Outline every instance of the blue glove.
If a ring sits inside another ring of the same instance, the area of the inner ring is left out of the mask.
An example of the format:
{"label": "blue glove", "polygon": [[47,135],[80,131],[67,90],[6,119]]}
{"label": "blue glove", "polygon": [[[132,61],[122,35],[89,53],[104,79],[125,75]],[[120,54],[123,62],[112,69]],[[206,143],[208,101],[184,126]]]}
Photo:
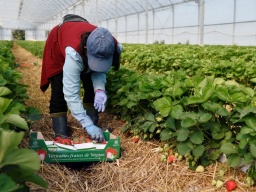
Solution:
{"label": "blue glove", "polygon": [[98,127],[93,124],[88,126],[85,128],[85,129],[90,136],[91,136],[92,140],[97,140],[95,141],[101,142],[105,141],[105,140],[102,130]]}
{"label": "blue glove", "polygon": [[98,90],[95,92],[94,105],[95,109],[99,112],[104,112],[105,110],[107,98],[107,96],[103,90]]}

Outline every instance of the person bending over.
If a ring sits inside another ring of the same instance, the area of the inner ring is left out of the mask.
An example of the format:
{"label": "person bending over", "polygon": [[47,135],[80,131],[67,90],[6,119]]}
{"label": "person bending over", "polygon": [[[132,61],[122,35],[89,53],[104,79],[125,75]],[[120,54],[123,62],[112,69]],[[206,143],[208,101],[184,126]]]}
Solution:
{"label": "person bending over", "polygon": [[[69,14],[64,17],[63,23],[53,27],[48,36],[44,48],[40,88],[44,93],[51,84],[51,95],[49,108],[55,137],[65,138],[69,137],[67,123],[67,110],[70,109],[72,115],[77,119],[93,140],[100,142],[105,141],[101,128],[97,126],[98,118],[98,112],[104,112],[106,106],[107,96],[105,91],[106,77],[106,73],[110,70],[112,65],[114,70],[118,70],[120,66],[120,57],[122,50],[122,44],[118,42],[106,28],[96,26],[91,24],[86,20],[79,16]],[[80,96],[80,91],[81,85],[81,81],[84,90],[83,101]]]}

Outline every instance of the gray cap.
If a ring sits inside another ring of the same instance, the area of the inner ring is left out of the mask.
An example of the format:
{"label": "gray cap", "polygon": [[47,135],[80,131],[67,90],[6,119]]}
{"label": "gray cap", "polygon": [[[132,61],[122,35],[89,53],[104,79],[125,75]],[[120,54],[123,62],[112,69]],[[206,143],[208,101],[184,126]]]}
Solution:
{"label": "gray cap", "polygon": [[87,49],[88,65],[91,70],[98,72],[108,72],[110,69],[112,65],[114,49],[114,39],[111,33],[106,29],[102,27],[99,27],[92,31],[87,40]]}

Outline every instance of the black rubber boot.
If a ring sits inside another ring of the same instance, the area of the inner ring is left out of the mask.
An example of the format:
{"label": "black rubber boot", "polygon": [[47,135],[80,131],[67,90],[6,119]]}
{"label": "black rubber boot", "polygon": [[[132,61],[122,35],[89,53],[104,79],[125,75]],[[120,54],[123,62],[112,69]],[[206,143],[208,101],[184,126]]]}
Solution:
{"label": "black rubber boot", "polygon": [[52,114],[51,115],[53,128],[55,135],[55,137],[59,136],[60,137],[65,138],[69,136],[69,129],[67,125],[67,118],[66,113],[54,113]]}
{"label": "black rubber boot", "polygon": [[95,126],[98,122],[99,116],[98,117],[98,112],[95,108],[93,104],[94,103],[85,103],[83,104],[85,111],[86,109],[86,114],[90,117],[94,124]]}

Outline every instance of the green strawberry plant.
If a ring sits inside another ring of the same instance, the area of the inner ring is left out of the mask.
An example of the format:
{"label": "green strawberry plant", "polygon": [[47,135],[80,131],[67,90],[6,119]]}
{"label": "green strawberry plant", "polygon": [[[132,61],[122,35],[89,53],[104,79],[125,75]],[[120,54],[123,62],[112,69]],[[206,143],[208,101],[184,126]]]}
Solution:
{"label": "green strawberry plant", "polygon": [[19,144],[20,144],[24,136],[24,132],[17,132],[0,128],[0,174],[2,185],[0,185],[0,191],[13,191],[17,190],[24,191],[29,191],[27,184],[27,182],[32,182],[45,188],[47,188],[47,182],[37,174],[35,172],[39,170],[40,166],[40,160],[36,152],[30,149],[19,148]]}
{"label": "green strawberry plant", "polygon": [[[40,112],[36,109],[32,107],[26,107],[24,104],[24,100],[29,97],[27,96],[25,86],[19,83],[21,75],[13,69],[15,67],[14,63],[8,66],[9,59],[1,60],[1,51],[0,53],[0,69],[1,73],[0,78],[0,191],[29,191],[29,187],[27,186],[27,182],[31,182],[41,186],[47,189],[47,182],[36,173],[40,167],[40,160],[36,152],[30,149],[20,148],[22,140],[29,129],[27,124],[39,119],[40,119]],[[4,49],[6,57],[10,51],[10,46],[8,50],[4,48],[2,42],[0,42],[0,50]],[[11,45],[8,41],[6,45]]]}
{"label": "green strawberry plant", "polygon": [[[109,85],[108,87],[110,104],[114,112],[121,113],[122,118],[128,122],[127,126],[122,128],[123,133],[129,129],[133,134],[138,135],[146,140],[153,138],[158,138],[164,142],[168,143],[180,154],[186,158],[190,168],[194,169],[200,164],[205,166],[210,164],[217,160],[220,155],[224,152],[228,157],[228,162],[231,167],[237,167],[244,160],[245,165],[255,161],[256,156],[251,151],[255,148],[254,137],[256,136],[253,128],[255,124],[255,91],[251,88],[245,86],[234,81],[225,80],[222,78],[216,78],[212,76],[205,76],[200,73],[191,77],[186,76],[186,72],[178,71],[174,71],[168,72],[163,75],[143,75],[136,74],[132,71],[123,68],[114,75],[109,74]],[[249,128],[252,133],[248,132]],[[251,140],[251,142],[246,141]]]}

